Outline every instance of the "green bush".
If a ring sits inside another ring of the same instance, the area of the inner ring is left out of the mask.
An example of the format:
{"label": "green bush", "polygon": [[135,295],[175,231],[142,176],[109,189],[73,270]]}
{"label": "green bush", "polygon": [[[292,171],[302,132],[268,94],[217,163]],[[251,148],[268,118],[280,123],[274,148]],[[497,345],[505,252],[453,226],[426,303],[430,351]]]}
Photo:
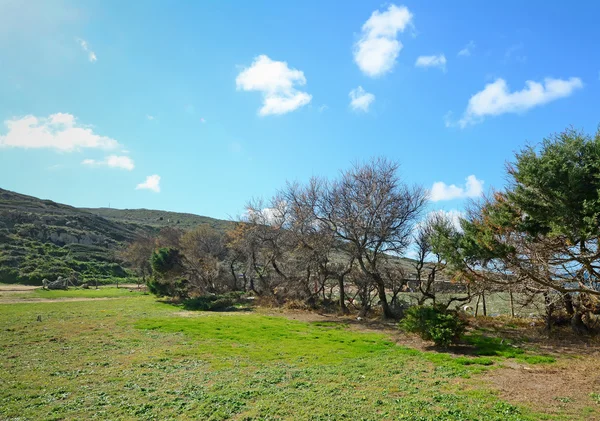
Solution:
{"label": "green bush", "polygon": [[240,302],[242,293],[237,292],[231,292],[220,295],[209,295],[192,298],[184,301],[183,305],[186,310],[213,311],[221,311],[229,309]]}
{"label": "green bush", "polygon": [[453,343],[457,343],[464,333],[466,326],[465,322],[459,318],[458,313],[435,306],[415,306],[408,309],[405,314],[405,318],[400,323],[400,327],[406,331],[419,334],[424,340],[431,340],[438,346],[446,347]]}
{"label": "green bush", "polygon": [[187,280],[183,279],[164,279],[153,277],[147,279],[148,290],[153,294],[159,297],[172,297],[184,299],[188,298]]}

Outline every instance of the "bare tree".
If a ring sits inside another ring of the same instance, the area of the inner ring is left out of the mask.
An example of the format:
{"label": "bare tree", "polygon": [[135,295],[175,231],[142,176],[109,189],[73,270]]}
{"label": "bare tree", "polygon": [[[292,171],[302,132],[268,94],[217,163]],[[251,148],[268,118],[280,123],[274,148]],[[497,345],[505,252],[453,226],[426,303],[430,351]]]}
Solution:
{"label": "bare tree", "polygon": [[413,226],[420,215],[427,201],[426,191],[418,186],[410,187],[401,181],[397,175],[399,165],[384,158],[378,158],[363,164],[356,164],[349,170],[342,172],[341,178],[330,185],[322,199],[320,216],[321,220],[327,223],[355,258],[363,274],[376,286],[380,303],[385,317],[394,317],[388,303],[383,270],[388,260],[393,256],[400,256],[410,243]]}
{"label": "bare tree", "polygon": [[[144,285],[146,282],[146,277],[151,274],[150,258],[155,247],[155,242],[154,238],[147,236],[140,236],[133,242],[129,244],[126,248],[121,251],[120,255],[134,270],[138,276],[138,281],[140,276]],[[139,280],[138,282],[138,289],[139,287]]]}

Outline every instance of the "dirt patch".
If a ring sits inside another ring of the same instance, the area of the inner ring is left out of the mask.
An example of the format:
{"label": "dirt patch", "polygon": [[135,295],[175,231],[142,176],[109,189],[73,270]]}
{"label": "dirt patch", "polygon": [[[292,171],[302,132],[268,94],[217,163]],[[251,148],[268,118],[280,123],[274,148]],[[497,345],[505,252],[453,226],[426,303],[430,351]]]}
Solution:
{"label": "dirt patch", "polygon": [[69,302],[92,301],[102,301],[119,299],[123,297],[65,297],[61,298],[31,298],[33,299],[25,298],[16,299],[12,298],[0,298],[0,304],[14,304],[37,303],[62,302]]}
{"label": "dirt patch", "polygon": [[[597,353],[582,358],[570,359],[548,366],[532,366],[513,363],[505,363],[503,368],[486,372],[485,377],[477,380],[488,384],[500,393],[501,398],[511,403],[524,404],[535,410],[550,414],[572,415],[574,420],[579,417],[584,407],[600,407],[599,403],[592,397],[591,393],[600,393],[600,361]],[[596,420],[598,415],[590,415],[589,420]]]}
{"label": "dirt patch", "polygon": [[40,286],[20,285],[15,285],[9,284],[7,285],[0,285],[0,292],[4,293],[6,292],[17,293],[28,292],[41,288]]}

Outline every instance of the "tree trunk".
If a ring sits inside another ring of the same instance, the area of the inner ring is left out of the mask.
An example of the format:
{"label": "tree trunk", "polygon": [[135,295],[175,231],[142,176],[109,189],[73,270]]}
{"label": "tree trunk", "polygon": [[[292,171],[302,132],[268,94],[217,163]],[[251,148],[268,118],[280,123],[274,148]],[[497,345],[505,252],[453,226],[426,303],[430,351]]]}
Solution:
{"label": "tree trunk", "polygon": [[394,315],[389,306],[387,299],[384,282],[381,278],[377,278],[376,282],[380,303],[383,312],[384,318],[394,318]]}
{"label": "tree trunk", "polygon": [[549,293],[547,291],[543,293],[545,303],[546,311],[546,327],[545,327],[548,333],[550,333],[551,332],[553,323],[552,322],[552,317],[554,309],[554,305],[551,300]]}
{"label": "tree trunk", "polygon": [[230,265],[230,271],[232,276],[233,284],[233,290],[236,291],[238,290],[237,283],[237,277],[235,271],[233,262],[231,262]]}
{"label": "tree trunk", "polygon": [[486,316],[487,316],[487,311],[485,295],[485,291],[482,291],[482,295],[483,311],[483,315]]}
{"label": "tree trunk", "polygon": [[581,311],[576,311],[571,319],[571,326],[574,332],[578,333],[579,334],[586,334],[589,332],[588,328],[582,320],[583,314]]}
{"label": "tree trunk", "polygon": [[339,275],[338,279],[339,291],[339,298],[340,312],[343,314],[347,314],[350,312],[349,311],[345,303],[345,296],[344,281],[344,277]]}
{"label": "tree trunk", "polygon": [[515,318],[514,303],[512,288],[512,285],[509,290],[510,301],[511,309],[511,317]]}
{"label": "tree trunk", "polygon": [[571,318],[575,315],[575,311],[571,294],[567,293],[566,293],[564,294],[563,295],[563,300],[565,305],[565,309],[567,313]]}

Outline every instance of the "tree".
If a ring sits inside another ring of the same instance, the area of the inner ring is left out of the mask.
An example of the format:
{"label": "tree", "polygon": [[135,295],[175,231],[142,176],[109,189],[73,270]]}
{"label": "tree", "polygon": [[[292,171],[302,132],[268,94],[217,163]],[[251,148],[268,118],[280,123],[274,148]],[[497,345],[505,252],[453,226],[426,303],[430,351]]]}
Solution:
{"label": "tree", "polygon": [[190,283],[190,287],[201,293],[211,292],[212,293],[225,288],[217,283],[221,273],[221,262],[225,259],[226,253],[226,249],[223,243],[222,235],[208,225],[201,225],[183,235],[179,241],[182,254],[182,263],[185,269],[185,273]]}
{"label": "tree", "polygon": [[317,277],[315,284],[319,286],[314,288],[315,295],[319,291],[323,293],[328,280],[334,280],[337,285],[339,307],[341,313],[349,313],[346,305],[345,278],[353,270],[355,259],[354,254],[349,254],[341,241],[336,236],[335,231],[331,229],[332,222],[327,218],[331,213],[327,205],[331,201],[327,201],[328,189],[328,184],[326,180],[313,177],[305,187],[297,183],[288,183],[281,195],[288,210],[290,222],[288,228],[293,237],[297,252],[308,267],[314,266]]}
{"label": "tree", "polygon": [[349,170],[342,172],[341,178],[333,182],[322,199],[321,210],[321,220],[327,223],[355,258],[363,274],[376,286],[380,303],[385,317],[394,317],[388,303],[384,278],[384,267],[392,255],[400,256],[410,243],[412,230],[427,201],[426,191],[419,186],[411,187],[401,182],[397,174],[399,165],[384,158],[378,158],[363,164],[356,164]]}
{"label": "tree", "polygon": [[144,284],[146,283],[146,277],[151,274],[152,269],[150,263],[150,258],[155,247],[155,243],[153,238],[146,236],[140,236],[133,242],[129,244],[126,248],[121,251],[121,256],[134,270],[141,279]]}
{"label": "tree", "polygon": [[507,166],[509,181],[507,188],[481,203],[469,216],[463,225],[465,229],[464,256],[472,261],[464,266],[470,274],[478,276],[475,263],[485,270],[478,273],[489,281],[507,286],[516,285],[529,293],[544,295],[547,305],[548,321],[557,302],[561,301],[572,318],[572,325],[577,330],[585,330],[584,317],[589,320],[589,313],[599,310],[600,251],[598,244],[600,232],[600,131],[593,137],[571,129],[545,139],[539,148],[528,147],[516,154],[515,162]]}
{"label": "tree", "polygon": [[150,260],[153,273],[153,278],[151,282],[148,282],[148,286],[151,292],[158,295],[163,295],[173,297],[187,298],[188,294],[187,281],[181,277],[186,272],[182,262],[182,257],[178,249],[167,247],[162,247],[157,249],[153,252]]}

